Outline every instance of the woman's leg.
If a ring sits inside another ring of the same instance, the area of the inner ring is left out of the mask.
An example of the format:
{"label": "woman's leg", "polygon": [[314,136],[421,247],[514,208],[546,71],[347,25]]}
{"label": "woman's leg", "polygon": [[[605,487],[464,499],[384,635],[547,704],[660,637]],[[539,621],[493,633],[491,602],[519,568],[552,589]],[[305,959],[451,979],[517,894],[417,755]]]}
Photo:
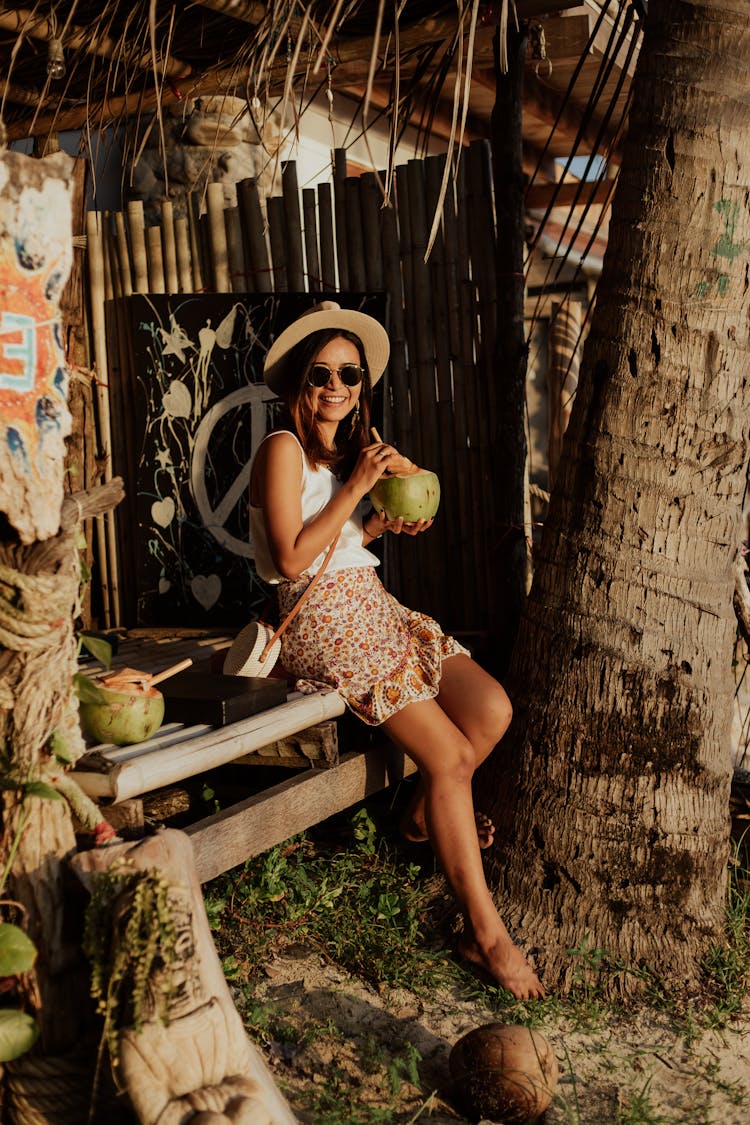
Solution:
{"label": "woman's leg", "polygon": [[466,957],[483,966],[502,985],[520,999],[543,996],[542,986],[520,950],[513,943],[496,909],[486,883],[476,831],[471,791],[471,780],[475,765],[475,751],[470,741],[435,699],[407,705],[383,724],[383,729],[419,767],[424,787],[425,820],[431,842],[464,915],[467,928],[460,948]]}
{"label": "woman's leg", "polygon": [[[475,769],[485,760],[507,730],[512,717],[512,707],[506,692],[498,682],[467,656],[460,654],[444,660],[437,702],[469,741],[473,749]],[[425,794],[424,783],[420,777],[415,794],[402,821],[401,830],[404,836],[411,841],[422,841],[428,838],[425,817]],[[490,847],[494,837],[494,825],[484,814],[476,813],[475,819],[480,848]]]}

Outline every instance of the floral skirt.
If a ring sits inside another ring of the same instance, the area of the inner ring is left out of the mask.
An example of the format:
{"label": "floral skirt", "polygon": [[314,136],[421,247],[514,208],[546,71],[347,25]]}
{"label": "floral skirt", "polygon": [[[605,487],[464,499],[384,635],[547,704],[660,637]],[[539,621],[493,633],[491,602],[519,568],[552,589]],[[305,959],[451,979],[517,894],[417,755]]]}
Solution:
{"label": "floral skirt", "polygon": [[[304,691],[326,685],[338,689],[348,707],[367,724],[379,725],[409,703],[436,697],[444,658],[468,651],[454,639],[443,634],[437,622],[424,614],[406,609],[385,590],[372,566],[344,568],[323,577],[283,636],[280,660],[286,671],[298,680],[297,689]],[[311,579],[304,577],[278,586],[279,608],[283,618],[296,603]]]}

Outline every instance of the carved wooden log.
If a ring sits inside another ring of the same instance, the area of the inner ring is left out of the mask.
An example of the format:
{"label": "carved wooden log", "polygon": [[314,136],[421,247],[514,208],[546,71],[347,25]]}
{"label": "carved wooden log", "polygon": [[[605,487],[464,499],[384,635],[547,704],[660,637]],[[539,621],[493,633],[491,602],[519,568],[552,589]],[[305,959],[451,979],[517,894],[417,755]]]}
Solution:
{"label": "carved wooden log", "polygon": [[[79,854],[70,861],[82,881],[91,889],[95,876],[125,859],[130,869],[159,871],[169,883],[169,905],[176,924],[176,978],[168,1025],[163,1023],[156,1012],[145,1014],[140,1032],[126,1030],[121,1034],[117,1078],[125,1088],[142,1125],[174,1125],[202,1112],[214,1123],[242,1122],[248,1125],[294,1125],[295,1119],[275,1084],[257,1049],[248,1040],[241,1018],[233,1005],[213,943],[187,835],[169,828],[133,845],[116,845]],[[153,993],[157,994],[160,981],[154,981]]]}

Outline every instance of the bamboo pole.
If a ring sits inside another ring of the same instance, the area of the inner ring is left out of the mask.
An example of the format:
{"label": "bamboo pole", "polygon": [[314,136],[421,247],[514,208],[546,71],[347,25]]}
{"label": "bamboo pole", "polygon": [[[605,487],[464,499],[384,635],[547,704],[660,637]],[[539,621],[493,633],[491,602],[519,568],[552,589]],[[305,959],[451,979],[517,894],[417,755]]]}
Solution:
{"label": "bamboo pole", "polygon": [[149,226],[146,230],[146,241],[148,272],[148,292],[162,294],[166,291],[161,230],[160,226]]}
{"label": "bamboo pole", "polygon": [[317,190],[318,194],[318,211],[321,267],[322,287],[324,291],[335,292],[337,288],[336,281],[336,247],[334,231],[333,204],[330,183],[320,183]]}
{"label": "bamboo pole", "polygon": [[382,289],[384,285],[383,257],[381,233],[383,212],[381,208],[381,197],[375,173],[364,173],[360,178],[360,196],[361,222],[363,238],[363,250],[365,273],[365,288],[369,291]]}
{"label": "bamboo pole", "polygon": [[364,241],[363,237],[359,177],[347,177],[344,183],[344,196],[346,208],[346,231],[348,274],[348,288],[353,291],[364,291],[366,287],[366,280],[364,254]]}
{"label": "bamboo pole", "polygon": [[383,283],[389,297],[389,333],[391,348],[388,369],[389,388],[393,405],[391,417],[386,414],[389,424],[385,430],[388,435],[394,434],[397,447],[409,457],[415,456],[412,432],[412,422],[409,407],[409,392],[406,359],[406,340],[403,287],[396,210],[392,205],[382,211],[382,239]]}
{"label": "bamboo pole", "polygon": [[302,192],[306,265],[307,287],[309,292],[319,292],[322,288],[320,264],[318,249],[317,220],[316,195],[314,188],[305,188]]}
{"label": "bamboo pole", "polygon": [[338,269],[339,289],[343,291],[350,289],[347,244],[346,221],[345,182],[347,176],[347,165],[346,150],[337,148],[334,152],[334,198],[336,233],[335,233]]}
{"label": "bamboo pole", "polygon": [[444,275],[448,346],[451,357],[452,374],[453,434],[459,509],[461,524],[461,551],[463,563],[465,616],[462,627],[472,630],[482,628],[481,603],[478,598],[480,583],[477,579],[477,570],[482,564],[481,556],[475,555],[473,544],[474,527],[481,509],[480,499],[475,493],[472,465],[475,452],[471,447],[467,414],[466,393],[467,374],[462,347],[461,328],[461,301],[458,277],[458,229],[454,193],[449,189],[445,201],[443,215],[444,239]]}
{"label": "bamboo pole", "polygon": [[163,252],[166,293],[175,294],[179,292],[179,278],[178,274],[173,202],[164,199],[161,204],[161,229]]}
{"label": "bamboo pole", "polygon": [[125,223],[125,218],[122,212],[115,212],[115,224],[118,270],[122,295],[126,297],[131,295],[133,291],[132,272]]}
{"label": "bamboo pole", "polygon": [[282,170],[282,186],[286,240],[287,283],[289,291],[302,292],[306,291],[302,238],[302,223],[296,162],[286,161]]}
{"label": "bamboo pole", "polygon": [[478,343],[476,282],[473,277],[470,250],[468,191],[466,181],[466,164],[461,160],[458,170],[457,195],[462,204],[456,214],[457,246],[457,281],[459,289],[461,346],[461,367],[463,372],[469,441],[468,458],[471,470],[472,488],[474,503],[471,533],[472,549],[475,559],[474,570],[478,586],[477,597],[480,605],[488,606],[491,578],[487,526],[491,518],[491,510],[488,500],[493,483],[490,476],[488,461],[487,417],[479,391],[479,382],[484,376],[476,356]]}
{"label": "bamboo pole", "polygon": [[189,192],[186,199],[187,215],[192,273],[192,292],[202,292],[204,287],[203,278],[203,267],[200,242],[200,234],[198,225],[199,215],[199,204],[194,192]]}
{"label": "bamboo pole", "polygon": [[273,268],[274,287],[277,292],[288,292],[286,249],[284,201],[282,197],[277,196],[267,199],[267,210]]}
{"label": "bamboo pole", "polygon": [[472,271],[477,283],[481,321],[481,352],[485,377],[482,381],[490,432],[494,431],[497,414],[497,399],[494,371],[494,361],[497,319],[495,259],[495,232],[489,142],[479,141],[469,145],[467,165],[467,179],[469,190],[469,206],[472,221],[469,225]]}
{"label": "bamboo pole", "polygon": [[268,249],[258,187],[255,179],[248,178],[237,183],[238,200],[242,222],[246,266],[248,274],[248,291],[272,292],[272,279]]}
{"label": "bamboo pole", "polygon": [[233,292],[244,293],[247,282],[247,274],[245,263],[240,212],[238,206],[231,206],[226,208],[224,214],[228,252],[228,258],[231,288]]}
{"label": "bamboo pole", "polygon": [[[112,481],[111,428],[107,387],[108,371],[105,326],[104,279],[101,214],[90,210],[86,215],[87,253],[92,332],[96,370],[96,396],[99,420],[100,455],[103,465],[104,482]],[[118,573],[115,537],[114,513],[110,513],[97,519],[97,533],[102,581],[102,589],[105,626],[120,625]]]}
{"label": "bamboo pole", "polygon": [[225,205],[223,184],[219,182],[210,182],[207,187],[207,203],[208,225],[210,258],[213,287],[216,292],[226,293],[231,291],[229,273],[228,252],[224,214]]}
{"label": "bamboo pole", "polygon": [[128,201],[127,208],[128,226],[133,263],[133,272],[134,276],[133,287],[135,292],[144,293],[148,291],[148,265],[145,238],[145,227],[143,203],[139,200]]}
{"label": "bamboo pole", "polygon": [[104,299],[107,301],[114,299],[115,294],[110,242],[109,233],[109,224],[110,212],[100,212],[101,218],[101,229],[102,251],[104,283]]}
{"label": "bamboo pole", "polygon": [[[468,561],[464,550],[471,516],[459,477],[466,467],[458,462],[457,449],[460,439],[455,430],[450,336],[443,220],[434,241],[428,264],[431,296],[437,394],[437,426],[441,488],[441,513],[436,523],[448,549],[446,565],[441,572],[443,584],[442,604],[447,623],[458,628],[465,628],[467,619],[466,598],[472,585],[471,570],[466,568]],[[430,223],[438,204],[446,159],[445,155],[428,158],[424,161],[426,196],[426,218]]]}
{"label": "bamboo pole", "polygon": [[[412,158],[407,164],[406,173],[408,185],[413,289],[412,294],[416,330],[412,386],[418,385],[419,412],[413,420],[420,430],[422,440],[423,466],[444,477],[437,428],[437,407],[435,377],[434,336],[429,269],[424,260],[429,230],[425,202],[424,161]],[[440,571],[429,564],[435,547],[434,539],[428,555],[428,544],[418,538],[418,565],[422,578],[418,608],[423,607],[438,617],[444,616],[443,587]],[[440,532],[441,528],[439,523],[434,530]]]}
{"label": "bamboo pole", "polygon": [[187,217],[174,219],[177,266],[179,282],[179,292],[186,293],[193,291],[193,277],[190,248],[190,237]]}

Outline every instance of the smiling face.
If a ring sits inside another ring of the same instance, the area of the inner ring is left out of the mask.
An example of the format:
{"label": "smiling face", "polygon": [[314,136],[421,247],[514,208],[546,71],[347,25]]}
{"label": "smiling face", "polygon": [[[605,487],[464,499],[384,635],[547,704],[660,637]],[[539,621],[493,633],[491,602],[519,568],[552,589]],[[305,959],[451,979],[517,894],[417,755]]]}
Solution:
{"label": "smiling face", "polygon": [[333,439],[338,425],[356,406],[362,392],[362,382],[352,388],[343,384],[338,373],[339,369],[346,364],[359,365],[362,361],[358,349],[352,341],[338,337],[323,346],[315,357],[314,362],[323,364],[331,369],[331,374],[327,384],[323,388],[309,387],[310,404],[313,415],[321,429]]}

